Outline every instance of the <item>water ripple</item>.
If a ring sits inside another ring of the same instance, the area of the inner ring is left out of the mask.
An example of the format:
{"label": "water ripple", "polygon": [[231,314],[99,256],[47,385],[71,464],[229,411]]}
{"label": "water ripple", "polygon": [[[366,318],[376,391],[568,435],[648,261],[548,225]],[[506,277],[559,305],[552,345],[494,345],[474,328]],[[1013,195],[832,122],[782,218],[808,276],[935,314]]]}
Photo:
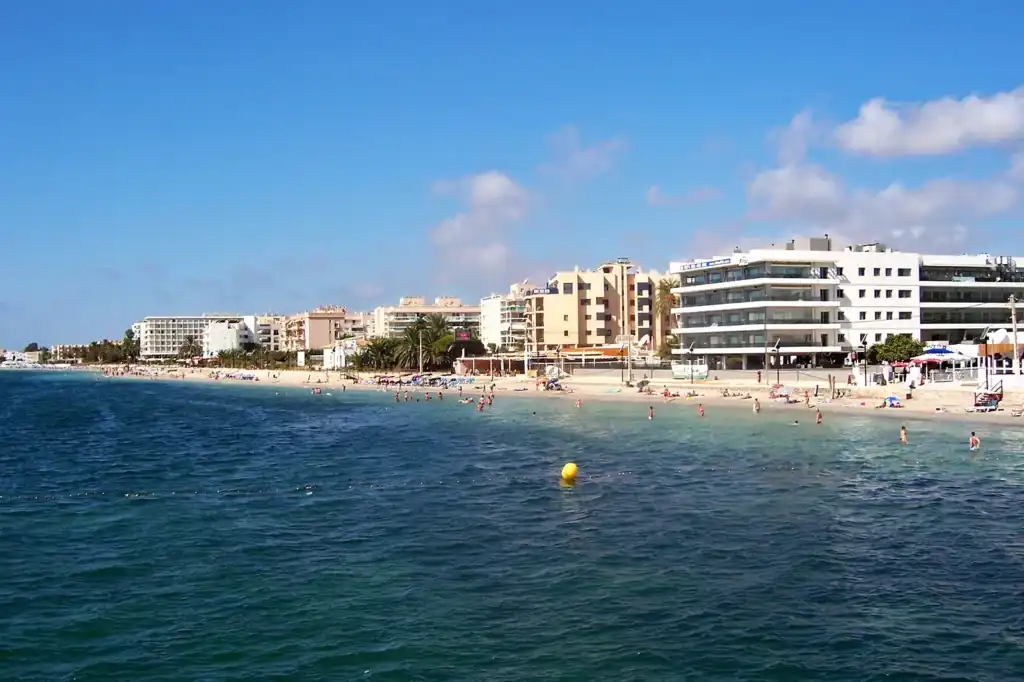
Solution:
{"label": "water ripple", "polygon": [[[0,614],[2,679],[35,680],[375,679],[386,680],[896,680],[1016,680],[1024,669],[1024,618],[1020,614],[1024,568],[1020,513],[1024,497],[1024,439],[1016,429],[992,428],[980,457],[968,458],[957,424],[912,425],[912,445],[896,445],[891,422],[855,416],[795,429],[779,415],[713,411],[700,421],[684,406],[659,406],[658,421],[648,422],[644,406],[542,402],[499,397],[492,410],[478,414],[451,401],[394,405],[388,396],[353,392],[318,396],[271,387],[93,380],[89,377],[7,373],[0,380]],[[556,471],[571,458],[582,467],[576,488],[559,487]]]}

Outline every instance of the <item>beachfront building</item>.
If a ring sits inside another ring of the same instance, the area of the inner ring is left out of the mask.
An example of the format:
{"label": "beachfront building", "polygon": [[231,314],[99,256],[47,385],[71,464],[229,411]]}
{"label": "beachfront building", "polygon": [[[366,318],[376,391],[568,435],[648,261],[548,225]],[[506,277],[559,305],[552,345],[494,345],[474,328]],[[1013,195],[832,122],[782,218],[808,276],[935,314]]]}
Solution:
{"label": "beachfront building", "polygon": [[401,337],[419,318],[434,315],[439,315],[444,318],[451,328],[456,331],[464,331],[471,334],[480,332],[481,307],[477,306],[464,305],[460,299],[452,297],[438,297],[430,304],[422,297],[402,297],[397,306],[379,306],[374,311],[372,328],[374,337]]}
{"label": "beachfront building", "polygon": [[231,319],[210,321],[204,332],[202,340],[203,357],[209,359],[217,357],[220,353],[242,350],[248,346],[256,344],[256,338],[251,330],[243,320]]}
{"label": "beachfront building", "polygon": [[275,352],[284,350],[283,333],[286,317],[281,315],[266,314],[262,315],[249,315],[244,317],[243,321],[254,337],[255,342],[268,351]]}
{"label": "beachfront building", "polygon": [[1024,286],[1013,259],[987,256],[936,256],[896,251],[877,243],[837,247],[827,235],[820,238],[804,238],[714,258],[670,263],[670,272],[677,281],[678,307],[672,310],[679,343],[676,353],[704,362],[716,369],[762,369],[776,366],[834,364],[895,334],[906,334],[929,343],[955,344],[978,338],[986,330],[1010,325],[1009,295],[1024,293]]}
{"label": "beachfront building", "polygon": [[140,358],[144,361],[152,361],[176,358],[187,339],[201,346],[207,328],[211,323],[221,321],[242,322],[242,315],[211,314],[195,316],[148,316],[139,323]]}
{"label": "beachfront building", "polygon": [[526,342],[526,295],[536,287],[525,281],[511,285],[508,294],[493,294],[482,299],[480,305],[480,339],[487,346],[493,345],[500,351],[522,351]]}
{"label": "beachfront building", "polygon": [[586,348],[626,344],[636,349],[655,350],[663,341],[669,326],[655,314],[655,301],[658,284],[664,276],[656,271],[644,271],[624,258],[602,264],[593,270],[580,270],[579,266],[572,270],[556,272],[544,287],[534,289],[524,296],[527,343],[527,351],[539,354],[567,349]]}
{"label": "beachfront building", "polygon": [[290,352],[318,350],[344,339],[361,339],[366,337],[369,313],[351,311],[339,306],[325,306],[286,317],[283,328],[284,341],[281,349]]}
{"label": "beachfront building", "polygon": [[79,357],[87,348],[88,344],[54,344],[49,348],[50,352],[50,359],[55,362],[66,362]]}

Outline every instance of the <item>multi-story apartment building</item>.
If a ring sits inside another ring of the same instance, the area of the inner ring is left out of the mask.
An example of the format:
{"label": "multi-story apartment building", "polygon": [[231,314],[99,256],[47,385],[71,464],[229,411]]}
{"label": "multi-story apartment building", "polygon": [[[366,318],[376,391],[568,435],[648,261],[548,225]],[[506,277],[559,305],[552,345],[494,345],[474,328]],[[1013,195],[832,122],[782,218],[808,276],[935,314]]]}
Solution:
{"label": "multi-story apartment building", "polygon": [[373,313],[373,334],[378,337],[400,337],[421,317],[432,315],[441,315],[454,330],[461,330],[471,333],[479,333],[481,310],[479,306],[464,305],[460,299],[452,297],[438,297],[430,304],[422,297],[402,297],[397,306],[378,306]]}
{"label": "multi-story apartment building", "polygon": [[266,314],[262,315],[248,315],[243,318],[244,323],[252,333],[255,343],[259,344],[268,351],[274,352],[284,350],[284,342],[283,333],[286,317],[279,315]]}
{"label": "multi-story apartment building", "polygon": [[480,305],[480,339],[486,345],[493,345],[504,351],[522,350],[526,343],[526,297],[535,287],[527,282],[512,284],[508,294],[493,294],[482,299]]}
{"label": "multi-story apartment building", "polygon": [[217,357],[221,352],[227,352],[241,350],[252,344],[257,343],[254,334],[243,320],[217,320],[209,323],[203,333],[202,342],[203,357],[208,359]]}
{"label": "multi-story apartment building", "polygon": [[187,338],[192,340],[200,346],[207,328],[212,322],[242,322],[242,315],[205,314],[198,316],[148,316],[141,321],[139,329],[140,349],[140,359],[145,360],[156,360],[176,357]]}
{"label": "multi-story apartment building", "polygon": [[567,348],[583,348],[628,343],[637,348],[655,349],[663,342],[667,326],[655,313],[655,301],[658,284],[663,276],[656,271],[641,271],[626,258],[600,265],[595,270],[574,270],[555,273],[545,287],[533,289],[525,296],[527,333],[527,350],[539,353]]}
{"label": "multi-story apartment building", "polygon": [[289,352],[306,351],[333,346],[336,341],[348,338],[366,338],[369,313],[348,311],[345,307],[331,306],[324,306],[311,311],[307,311],[289,316],[284,320],[283,331],[284,339],[282,349]]}
{"label": "multi-story apartment building", "polygon": [[77,357],[87,348],[87,344],[55,344],[50,347],[50,356],[52,361],[67,361]]}
{"label": "multi-story apartment building", "polygon": [[673,311],[679,343],[677,353],[705,358],[710,366],[721,369],[759,369],[777,364],[834,362],[843,356],[818,357],[852,352],[879,343],[894,334],[907,334],[926,342],[956,343],[977,338],[986,330],[1010,325],[1009,294],[1024,294],[1024,277],[1016,270],[1015,259],[986,256],[935,256],[894,251],[878,243],[836,248],[828,235],[822,238],[798,238],[787,243],[711,259],[671,263],[670,271],[679,283],[673,290],[680,304]]}

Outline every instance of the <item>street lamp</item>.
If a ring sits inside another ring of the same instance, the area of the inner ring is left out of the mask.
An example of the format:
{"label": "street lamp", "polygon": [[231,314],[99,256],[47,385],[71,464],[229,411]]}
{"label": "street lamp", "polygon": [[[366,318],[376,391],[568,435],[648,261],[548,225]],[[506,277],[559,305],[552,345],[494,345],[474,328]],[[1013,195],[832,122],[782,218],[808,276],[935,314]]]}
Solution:
{"label": "street lamp", "polygon": [[694,378],[693,355],[694,342],[691,342],[688,347],[688,354],[690,359],[689,368],[689,372],[691,376],[691,385],[694,384]]}
{"label": "street lamp", "polygon": [[867,344],[863,343],[860,347],[862,356],[863,367],[864,387],[866,388],[868,384],[868,355],[867,357],[868,348]]}
{"label": "street lamp", "polygon": [[774,354],[775,352],[775,361],[777,373],[777,384],[781,384],[781,370],[780,347],[781,339],[776,339],[773,349]]}

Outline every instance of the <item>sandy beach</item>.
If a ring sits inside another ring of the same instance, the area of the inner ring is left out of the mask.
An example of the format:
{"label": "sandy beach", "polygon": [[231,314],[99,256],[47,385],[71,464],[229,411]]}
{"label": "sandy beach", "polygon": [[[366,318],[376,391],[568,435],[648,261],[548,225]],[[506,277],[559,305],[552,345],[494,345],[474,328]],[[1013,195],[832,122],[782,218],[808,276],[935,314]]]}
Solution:
{"label": "sandy beach", "polygon": [[[1024,419],[1010,415],[1024,403],[1024,391],[1007,391],[997,412],[971,413],[975,388],[930,383],[913,391],[913,397],[908,400],[906,387],[901,384],[866,388],[849,387],[836,383],[843,395],[831,400],[828,387],[818,378],[782,382],[794,392],[791,401],[770,398],[771,384],[758,383],[754,380],[711,380],[694,383],[655,377],[650,383],[651,393],[640,392],[636,387],[625,387],[617,379],[604,375],[574,375],[560,381],[569,391],[541,391],[533,377],[520,376],[491,378],[485,375],[475,377],[474,383],[464,386],[465,395],[481,394],[487,386],[494,385],[495,395],[549,400],[634,402],[644,406],[684,406],[695,409],[698,403],[709,409],[716,407],[752,409],[756,399],[764,412],[791,411],[796,419],[812,421],[814,410],[820,410],[827,420],[829,414],[867,414],[895,418],[930,419],[952,419],[974,423],[1024,424]],[[358,384],[336,371],[308,370],[248,370],[243,372],[257,379],[229,378],[236,370],[188,368],[141,368],[125,375],[122,367],[99,367],[107,378],[118,379],[194,381],[312,389],[318,386],[326,392],[338,389],[381,392],[389,390],[373,383],[371,373],[362,373]],[[894,395],[900,398],[903,407],[878,409],[885,398]],[[662,391],[666,390],[677,397],[664,398]],[[425,388],[411,387],[415,391],[423,392]]]}

